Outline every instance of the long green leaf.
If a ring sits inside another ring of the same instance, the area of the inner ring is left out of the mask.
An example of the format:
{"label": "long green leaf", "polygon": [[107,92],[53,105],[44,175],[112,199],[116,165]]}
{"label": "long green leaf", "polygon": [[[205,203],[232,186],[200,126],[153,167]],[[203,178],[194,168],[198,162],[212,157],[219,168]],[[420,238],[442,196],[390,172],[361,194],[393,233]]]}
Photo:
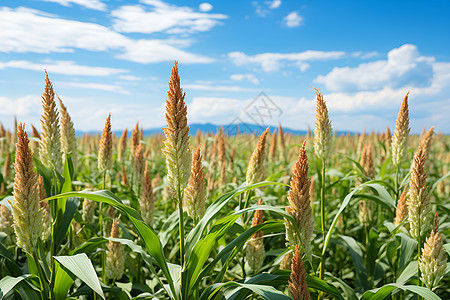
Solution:
{"label": "long green leaf", "polygon": [[21,281],[26,279],[30,276],[33,276],[31,275],[20,275],[22,276],[15,277],[7,276],[3,277],[0,281],[0,299],[1,299],[8,294],[11,290],[15,288],[15,286],[19,284]]}
{"label": "long green leaf", "polygon": [[206,289],[202,294],[199,299],[200,300],[206,299],[210,299],[223,288],[238,287],[247,289],[262,297],[263,299],[270,300],[290,300],[291,298],[287,296],[273,287],[269,286],[253,284],[249,284],[234,282],[228,282],[226,283],[218,283],[211,286]]}
{"label": "long green leaf", "polygon": [[87,284],[90,288],[104,299],[105,299],[100,283],[94,268],[91,261],[84,252],[83,253],[71,256],[53,256],[58,262],[82,281]]}
{"label": "long green leaf", "polygon": [[53,295],[55,300],[62,300],[67,299],[68,292],[74,281],[70,275],[62,268],[60,263],[57,260],[55,263],[55,275],[54,284],[52,284],[52,286],[51,291]]}
{"label": "long green leaf", "polygon": [[166,261],[161,243],[153,229],[143,222],[139,213],[131,207],[124,205],[120,199],[115,196],[112,192],[105,190],[97,191],[90,192],[86,191],[78,192],[71,192],[58,195],[45,199],[48,200],[64,197],[76,197],[87,198],[94,201],[106,203],[113,206],[123,214],[127,216],[135,228],[138,234],[142,239],[147,249],[165,275],[170,287],[170,290],[174,295],[175,291],[173,281]]}
{"label": "long green leaf", "polygon": [[362,296],[360,300],[377,300],[390,299],[391,295],[395,290],[400,289],[404,291],[409,291],[418,295],[422,297],[427,300],[443,300],[435,294],[430,290],[424,287],[420,287],[411,285],[406,285],[391,283],[377,289],[365,292]]}

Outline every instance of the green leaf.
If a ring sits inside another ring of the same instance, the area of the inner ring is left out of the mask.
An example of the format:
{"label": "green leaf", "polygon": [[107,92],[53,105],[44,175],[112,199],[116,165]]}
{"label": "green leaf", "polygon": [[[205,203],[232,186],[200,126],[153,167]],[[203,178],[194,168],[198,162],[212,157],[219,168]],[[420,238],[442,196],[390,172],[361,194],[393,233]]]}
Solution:
{"label": "green leaf", "polygon": [[54,238],[55,248],[59,247],[59,245],[63,242],[65,238],[73,218],[74,218],[76,212],[77,212],[80,201],[80,197],[67,197],[64,204],[65,204],[66,208],[64,209],[64,213],[63,217],[60,222],[55,228],[56,230]]}
{"label": "green leaf", "polygon": [[67,299],[68,292],[74,281],[70,275],[62,268],[60,263],[57,261],[55,261],[55,273],[54,284],[52,284],[52,288],[51,288],[54,299],[58,300],[62,300]]}
{"label": "green leaf", "polygon": [[380,288],[368,291],[363,294],[360,300],[377,300],[390,299],[391,295],[395,290],[400,289],[404,291],[409,291],[418,295],[422,297],[427,300],[443,300],[435,294],[430,290],[424,287],[420,287],[411,285],[405,285],[392,283],[384,286]]}
{"label": "green leaf", "polygon": [[268,185],[279,185],[288,186],[282,183],[274,182],[261,182],[252,185],[246,186],[241,187],[233,191],[227,193],[219,197],[207,208],[203,217],[194,229],[190,231],[186,238],[186,260],[188,260],[192,250],[200,239],[206,227],[231,199],[249,190]]}
{"label": "green leaf", "polygon": [[7,276],[3,277],[0,281],[0,299],[1,299],[5,296],[13,289],[23,280],[27,279],[30,276],[34,276],[32,275],[26,274],[28,275],[23,275],[16,277]]}
{"label": "green leaf", "polygon": [[5,247],[1,242],[0,245],[0,257],[6,258],[5,259],[5,264],[9,272],[14,276],[18,276],[22,275],[22,272],[20,268],[16,263],[13,256]]}
{"label": "green leaf", "polygon": [[247,289],[267,300],[290,300],[291,298],[287,296],[273,287],[269,286],[253,284],[249,284],[234,282],[228,282],[226,283],[218,283],[214,284],[206,289],[205,290],[200,297],[199,300],[208,299],[212,299],[215,294],[219,292],[223,288],[238,287]]}
{"label": "green leaf", "polygon": [[400,233],[395,236],[400,236],[401,238],[401,243],[400,256],[398,269],[398,273],[401,273],[407,267],[409,263],[412,259],[414,255],[414,253],[417,248],[417,241],[415,240],[403,233]]}
{"label": "green leaf", "polygon": [[332,285],[331,285],[325,281],[317,277],[309,275],[306,276],[306,281],[309,288],[315,289],[321,291],[322,291],[331,295],[335,298],[340,300],[344,300],[344,299],[338,289]]}
{"label": "green leaf", "polygon": [[72,256],[54,256],[55,260],[56,260],[63,266],[91,288],[94,291],[104,299],[105,299],[100,283],[92,263],[85,253]]}
{"label": "green leaf", "polygon": [[174,287],[172,278],[168,268],[161,242],[153,229],[143,222],[139,213],[134,209],[123,204],[121,200],[111,192],[107,190],[103,190],[101,191],[94,191],[70,192],[54,196],[46,199],[47,200],[55,199],[63,197],[76,197],[87,198],[94,201],[106,203],[113,206],[123,214],[127,216],[135,228],[138,234],[141,238],[150,254],[155,260],[157,265],[161,268],[170,286],[170,290],[174,295]]}
{"label": "green leaf", "polygon": [[414,276],[417,276],[418,268],[418,261],[410,261],[410,262],[398,277],[396,281],[396,283],[404,284],[405,283],[411,278]]}
{"label": "green leaf", "polygon": [[367,290],[369,286],[367,278],[367,271],[365,265],[364,266],[363,252],[361,248],[358,244],[354,238],[347,236],[341,236],[344,241],[350,253],[355,269],[357,277],[356,283],[359,291],[361,292]]}

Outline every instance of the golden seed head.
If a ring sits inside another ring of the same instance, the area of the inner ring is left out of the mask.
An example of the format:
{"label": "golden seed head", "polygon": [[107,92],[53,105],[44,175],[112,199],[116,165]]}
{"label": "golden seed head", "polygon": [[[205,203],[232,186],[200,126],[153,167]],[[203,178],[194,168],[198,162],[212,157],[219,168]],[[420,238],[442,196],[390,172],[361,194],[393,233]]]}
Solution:
{"label": "golden seed head", "polygon": [[131,141],[131,158],[133,158],[134,152],[136,148],[140,143],[140,137],[139,126],[139,122],[137,122],[135,127],[132,131],[131,139],[130,143]]}
{"label": "golden seed head", "polygon": [[433,126],[423,135],[422,136],[420,142],[423,146],[423,147],[425,154],[425,158],[428,159],[431,146],[431,142],[433,137],[434,131],[434,126]]}
{"label": "golden seed head", "polygon": [[415,154],[411,170],[410,186],[409,191],[409,196],[407,200],[408,211],[409,215],[410,231],[411,236],[416,239],[426,236],[431,228],[432,224],[432,215],[431,211],[430,200],[428,196],[426,183],[427,177],[424,167],[426,161],[424,147],[421,143]]}
{"label": "golden seed head", "polygon": [[[106,274],[109,279],[117,280],[121,278],[123,275],[125,263],[125,257],[123,249],[123,245],[119,242],[109,241],[108,245],[108,249],[106,253],[106,264],[105,268]],[[111,228],[111,233],[110,238],[119,238],[119,217],[113,220]]]}
{"label": "golden seed head", "polygon": [[269,151],[269,161],[274,164],[277,162],[277,133],[276,129],[275,129],[272,134],[270,146]]}
{"label": "golden seed head", "polygon": [[75,169],[77,162],[77,146],[74,126],[70,116],[67,111],[67,107],[63,104],[62,100],[58,97],[60,105],[61,119],[60,118],[61,138],[61,145],[63,154],[62,161],[63,165],[65,162],[65,158],[67,154],[71,154],[71,159]]}
{"label": "golden seed head", "polygon": [[317,157],[323,160],[328,159],[331,154],[332,146],[332,131],[331,122],[329,119],[327,107],[322,95],[317,88],[316,91],[316,115],[314,135],[314,147]]}
{"label": "golden seed head", "polygon": [[298,245],[296,245],[295,251],[294,255],[292,259],[291,270],[291,274],[289,284],[289,290],[290,294],[294,300],[309,300],[310,296],[307,285],[306,280],[306,272],[304,267],[304,263],[302,261]]}
{"label": "golden seed head", "polygon": [[438,231],[438,225],[439,223],[437,213],[434,220],[434,227],[429,237],[427,237],[426,241],[422,250],[422,254],[419,260],[419,267],[421,271],[421,279],[425,284],[428,288],[432,290],[437,287],[440,281],[446,273],[447,255],[443,245],[442,239]]}
{"label": "golden seed head", "polygon": [[119,141],[118,148],[118,154],[117,158],[119,162],[124,162],[125,153],[127,148],[127,136],[128,132],[127,129],[125,129],[122,134]]}
{"label": "golden seed head", "polygon": [[287,162],[287,153],[286,146],[283,129],[282,128],[281,124],[280,122],[278,130],[279,140],[279,149],[280,157],[281,161],[286,162]]}
{"label": "golden seed head", "polygon": [[133,176],[132,178],[134,187],[136,191],[140,190],[140,189],[142,185],[142,179],[144,174],[145,166],[144,152],[144,148],[143,144],[139,143],[135,149],[133,160],[132,159],[133,165]]}
{"label": "golden seed head", "polygon": [[396,211],[396,216],[394,219],[394,225],[397,226],[401,223],[408,214],[408,208],[406,204],[407,194],[407,187],[409,186],[405,186],[405,187],[397,204]]}
{"label": "golden seed head", "polygon": [[249,162],[246,175],[246,180],[248,185],[254,184],[263,180],[265,176],[265,172],[264,163],[265,155],[266,137],[269,131],[269,126],[261,135],[259,139],[252,155]]}
{"label": "golden seed head", "polygon": [[142,192],[140,200],[140,207],[141,215],[145,223],[153,227],[154,210],[155,202],[155,197],[153,193],[152,180],[150,177],[150,173],[148,165],[148,162],[146,162],[145,167],[142,185]]}
{"label": "golden seed head", "polygon": [[201,146],[199,145],[196,150],[193,156],[192,162],[191,173],[187,187],[185,188],[184,195],[183,207],[187,212],[189,216],[195,220],[200,220],[203,216],[205,211],[206,189],[204,168],[202,165],[202,156],[200,152]]}
{"label": "golden seed head", "polygon": [[399,113],[397,117],[396,122],[394,134],[391,141],[392,151],[392,161],[394,166],[398,167],[401,163],[406,154],[408,146],[409,134],[410,130],[409,125],[409,116],[408,99],[409,91],[404,98],[401,105]]}
{"label": "golden seed head", "polygon": [[54,97],[55,96],[52,85],[46,71],[46,79],[45,90],[42,97],[43,113],[41,116],[41,126],[42,126],[39,150],[40,159],[45,166],[50,169],[54,169],[60,173],[62,170],[62,158],[59,123],[59,118]]}
{"label": "golden seed head", "polygon": [[112,169],[112,140],[111,123],[110,119],[112,114],[110,112],[105,122],[105,126],[102,133],[99,147],[98,160],[98,167],[100,171],[105,172]]}
{"label": "golden seed head", "polygon": [[374,179],[375,175],[374,160],[374,156],[372,144],[370,141],[369,143],[364,145],[363,150],[361,156],[360,164],[363,169],[364,173],[364,175],[372,179]]}
{"label": "golden seed head", "polygon": [[[257,231],[252,237],[251,239],[247,241],[246,246],[246,256],[247,262],[251,270],[255,273],[260,269],[263,264],[265,257],[265,252],[263,238],[263,231]],[[254,215],[252,221],[252,227],[256,226],[263,223],[263,215],[262,210],[255,210]],[[262,199],[258,199],[257,205],[262,205]]]}
{"label": "golden seed head", "polygon": [[185,95],[180,85],[180,78],[178,72],[177,62],[176,60],[171,73],[169,85],[168,98],[166,101],[166,112],[165,116],[167,123],[167,127],[163,129],[166,137],[165,144],[163,151],[166,157],[166,163],[168,171],[168,182],[173,191],[183,190],[186,186],[189,179],[191,157],[191,151],[189,145],[190,141],[189,128],[187,125],[187,108],[184,100]]}
{"label": "golden seed head", "polygon": [[12,208],[14,221],[14,229],[16,233],[17,241],[18,246],[30,253],[34,252],[38,239],[42,237],[43,225],[43,211],[40,206],[39,195],[39,188],[37,175],[33,170],[33,165],[32,161],[33,155],[29,147],[29,140],[27,134],[24,129],[24,123],[18,125],[16,150],[14,189],[13,193],[14,199],[12,203],[10,202]]}
{"label": "golden seed head", "polygon": [[305,145],[306,142],[304,142],[299,154],[298,158],[293,171],[293,175],[290,184],[290,188],[288,194],[289,205],[285,210],[294,217],[300,232],[300,237],[297,237],[294,227],[289,221],[285,220],[286,228],[286,235],[287,239],[291,245],[301,244],[305,250],[306,255],[311,259],[311,241],[314,227],[312,210],[309,192],[311,182],[308,176],[308,171],[309,169]]}
{"label": "golden seed head", "polygon": [[82,205],[82,217],[85,222],[89,224],[94,224],[95,222],[95,218],[94,220],[96,207],[97,206],[96,202],[86,198],[83,202]]}

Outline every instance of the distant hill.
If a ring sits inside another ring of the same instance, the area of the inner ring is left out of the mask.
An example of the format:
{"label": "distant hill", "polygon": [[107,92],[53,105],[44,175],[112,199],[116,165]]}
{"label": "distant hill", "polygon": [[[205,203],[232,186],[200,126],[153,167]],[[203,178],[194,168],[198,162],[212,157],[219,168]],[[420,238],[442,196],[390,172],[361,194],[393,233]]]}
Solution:
{"label": "distant hill", "polygon": [[[195,135],[198,130],[199,130],[205,133],[215,133],[223,126],[224,130],[227,135],[234,135],[238,133],[252,133],[256,132],[257,135],[261,134],[268,126],[261,126],[256,124],[244,123],[240,123],[224,125],[216,125],[211,123],[193,123],[189,124],[190,128],[190,134]],[[297,130],[286,127],[283,127],[283,131],[286,133],[290,133],[296,135],[306,135],[307,131],[305,130]],[[144,129],[144,136],[152,135],[158,133],[163,133],[162,128],[158,128]],[[85,133],[94,134],[101,133],[101,131],[95,131],[83,132],[77,131],[77,135],[81,135]],[[115,133],[120,136],[124,130],[116,130]],[[337,131],[338,136],[339,135],[348,133],[346,131]],[[272,131],[279,126],[270,126]],[[129,129],[128,134],[131,135],[132,129]],[[351,135],[355,134],[355,132],[350,132]]]}

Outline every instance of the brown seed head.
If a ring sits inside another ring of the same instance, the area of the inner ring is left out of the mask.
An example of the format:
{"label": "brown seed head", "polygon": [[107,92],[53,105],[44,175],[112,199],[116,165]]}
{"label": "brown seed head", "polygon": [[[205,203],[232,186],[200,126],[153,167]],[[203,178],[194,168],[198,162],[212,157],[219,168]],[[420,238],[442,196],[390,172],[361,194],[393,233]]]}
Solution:
{"label": "brown seed head", "polygon": [[149,172],[148,162],[146,162],[145,167],[142,186],[142,192],[140,202],[140,208],[141,214],[143,219],[148,225],[153,226],[153,218],[154,214],[155,198],[153,193],[152,180],[150,176],[150,170]]}
{"label": "brown seed head", "polygon": [[310,258],[311,252],[311,242],[313,231],[313,218],[310,197],[309,193],[310,189],[310,179],[308,176],[308,170],[309,168],[307,158],[306,150],[304,142],[299,154],[298,158],[293,171],[293,175],[290,184],[290,188],[288,194],[289,206],[285,208],[287,212],[293,216],[300,231],[300,237],[296,237],[296,232],[293,225],[288,221],[285,222],[288,242],[293,245],[300,243],[302,244],[309,259]]}
{"label": "brown seed head", "polygon": [[292,259],[291,270],[291,274],[289,284],[289,291],[291,295],[294,300],[309,300],[310,296],[307,285],[306,280],[306,272],[304,268],[304,264],[302,261],[298,245],[296,245],[295,253]]}
{"label": "brown seed head", "polygon": [[168,98],[166,101],[166,112],[165,116],[167,125],[163,130],[166,136],[165,147],[163,151],[166,157],[166,162],[168,173],[169,186],[175,191],[184,189],[189,179],[190,170],[191,152],[189,145],[190,138],[189,133],[189,128],[187,125],[187,108],[184,100],[185,95],[180,85],[180,78],[178,72],[177,62],[176,60],[171,73],[169,85]]}
{"label": "brown seed head", "polygon": [[62,162],[64,165],[66,155],[69,154],[71,155],[71,159],[75,169],[77,162],[77,146],[75,132],[73,123],[69,114],[67,111],[67,107],[63,104],[62,100],[58,97],[59,102],[61,110],[60,109],[61,115],[60,123],[61,133],[61,144],[63,155]]}
{"label": "brown seed head", "polygon": [[258,182],[264,179],[265,175],[264,162],[265,157],[265,153],[266,137],[269,131],[269,126],[261,135],[259,139],[252,155],[249,162],[246,177],[247,184],[250,185]]}
{"label": "brown seed head", "polygon": [[127,136],[128,132],[127,129],[125,129],[122,134],[119,141],[118,146],[118,157],[117,157],[119,162],[124,162],[125,153],[127,148]]}
{"label": "brown seed head", "polygon": [[203,217],[205,210],[206,191],[204,167],[202,165],[202,156],[200,152],[201,146],[199,145],[196,150],[193,156],[192,162],[191,173],[188,184],[184,192],[184,196],[183,207],[187,212],[189,216],[195,220],[198,220]]}
{"label": "brown seed head", "polygon": [[408,214],[408,208],[406,204],[407,194],[407,187],[409,186],[405,186],[405,187],[397,204],[396,212],[396,216],[394,220],[394,225],[397,226],[401,223]]}
{"label": "brown seed head", "polygon": [[112,140],[111,123],[110,119],[112,114],[110,112],[105,122],[105,126],[102,133],[100,142],[98,158],[98,168],[103,172],[108,171],[106,170],[111,170],[112,166]]}

